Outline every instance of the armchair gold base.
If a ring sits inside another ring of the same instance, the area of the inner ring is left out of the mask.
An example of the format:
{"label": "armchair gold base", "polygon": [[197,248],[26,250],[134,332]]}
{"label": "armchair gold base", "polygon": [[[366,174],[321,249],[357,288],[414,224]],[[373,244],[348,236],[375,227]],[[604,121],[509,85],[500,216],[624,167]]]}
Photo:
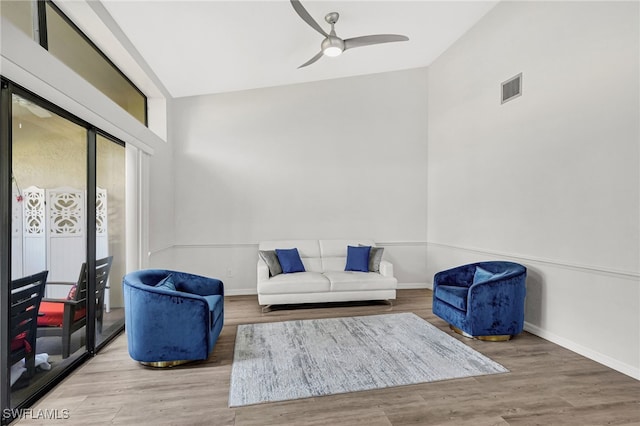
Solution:
{"label": "armchair gold base", "polygon": [[465,337],[476,339],[483,341],[497,342],[502,341],[507,341],[511,339],[513,335],[495,335],[477,336],[473,336],[450,324],[450,329],[459,334]]}
{"label": "armchair gold base", "polygon": [[168,361],[146,362],[140,362],[141,365],[149,367],[158,368],[168,368],[192,362],[191,360],[179,360],[175,361]]}
{"label": "armchair gold base", "polygon": [[512,335],[489,335],[487,336],[475,336],[476,339],[483,341],[495,342],[506,341],[510,340],[512,337]]}

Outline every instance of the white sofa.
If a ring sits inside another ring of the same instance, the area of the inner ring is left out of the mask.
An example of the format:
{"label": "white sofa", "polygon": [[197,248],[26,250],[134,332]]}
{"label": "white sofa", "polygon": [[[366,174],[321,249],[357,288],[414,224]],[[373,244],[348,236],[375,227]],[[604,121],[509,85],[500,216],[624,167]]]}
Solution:
{"label": "white sofa", "polygon": [[306,272],[302,272],[281,274],[271,277],[266,263],[258,255],[257,272],[257,288],[259,304],[264,305],[377,300],[392,300],[396,298],[397,279],[393,275],[393,264],[383,259],[380,263],[379,272],[361,272],[345,271],[348,245],[355,246],[361,245],[375,246],[374,242],[369,240],[277,240],[275,241],[264,241],[259,244],[259,250],[269,250],[297,248]]}

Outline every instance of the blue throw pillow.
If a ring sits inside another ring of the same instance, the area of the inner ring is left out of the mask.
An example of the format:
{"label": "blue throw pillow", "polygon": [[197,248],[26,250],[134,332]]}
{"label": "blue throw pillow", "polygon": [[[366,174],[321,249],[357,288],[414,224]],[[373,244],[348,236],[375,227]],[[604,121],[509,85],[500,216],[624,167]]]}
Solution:
{"label": "blue throw pillow", "polygon": [[356,247],[352,246],[347,246],[347,257],[345,271],[350,271],[369,272],[369,257],[371,249],[371,246],[360,246]]}
{"label": "blue throw pillow", "polygon": [[173,281],[173,276],[174,275],[170,274],[169,275],[160,281],[155,287],[160,288],[167,290],[176,291],[176,289],[175,285]]}
{"label": "blue throw pillow", "polygon": [[473,284],[475,284],[488,281],[496,277],[500,276],[504,274],[503,272],[497,273],[493,273],[486,270],[480,267],[476,266],[476,269],[473,280]]}
{"label": "blue throw pillow", "polygon": [[285,273],[306,272],[298,251],[296,247],[291,249],[276,249],[275,251],[282,269],[282,272]]}

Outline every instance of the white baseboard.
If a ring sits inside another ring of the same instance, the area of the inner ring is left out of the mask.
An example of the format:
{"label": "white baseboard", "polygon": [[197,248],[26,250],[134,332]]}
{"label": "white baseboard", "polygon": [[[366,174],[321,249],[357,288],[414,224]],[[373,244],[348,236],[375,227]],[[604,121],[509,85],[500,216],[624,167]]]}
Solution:
{"label": "white baseboard", "polygon": [[257,290],[254,286],[253,288],[233,289],[229,289],[225,288],[225,296],[230,296],[251,295],[257,295]]}
{"label": "white baseboard", "polygon": [[427,289],[429,288],[428,283],[422,282],[418,282],[416,283],[398,283],[397,289]]}
{"label": "white baseboard", "polygon": [[524,329],[530,333],[570,350],[583,356],[629,376],[640,381],[640,367],[623,363],[606,355],[585,347],[565,338],[559,336],[527,322],[525,322]]}

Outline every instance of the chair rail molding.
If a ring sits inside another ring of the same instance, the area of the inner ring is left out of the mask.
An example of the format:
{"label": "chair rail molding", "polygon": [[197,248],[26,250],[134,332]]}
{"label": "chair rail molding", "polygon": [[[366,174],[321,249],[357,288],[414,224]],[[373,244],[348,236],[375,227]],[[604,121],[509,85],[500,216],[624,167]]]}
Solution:
{"label": "chair rail molding", "polygon": [[500,257],[517,261],[526,261],[550,265],[551,266],[578,271],[595,273],[603,275],[632,280],[636,280],[640,279],[640,272],[619,270],[600,266],[591,266],[583,265],[540,257],[517,254],[510,254],[503,252],[472,247],[466,247],[454,245],[432,242],[427,242],[427,247],[432,247],[441,248],[496,257]]}
{"label": "chair rail molding", "polygon": [[[247,242],[233,243],[225,242],[223,243],[209,243],[187,244],[176,244],[168,245],[149,251],[149,255],[157,254],[157,253],[171,249],[195,249],[230,248],[257,248],[260,244],[256,242]],[[380,241],[375,244],[382,247],[410,247],[414,246],[419,247],[424,247],[428,246],[428,242],[424,241]]]}

